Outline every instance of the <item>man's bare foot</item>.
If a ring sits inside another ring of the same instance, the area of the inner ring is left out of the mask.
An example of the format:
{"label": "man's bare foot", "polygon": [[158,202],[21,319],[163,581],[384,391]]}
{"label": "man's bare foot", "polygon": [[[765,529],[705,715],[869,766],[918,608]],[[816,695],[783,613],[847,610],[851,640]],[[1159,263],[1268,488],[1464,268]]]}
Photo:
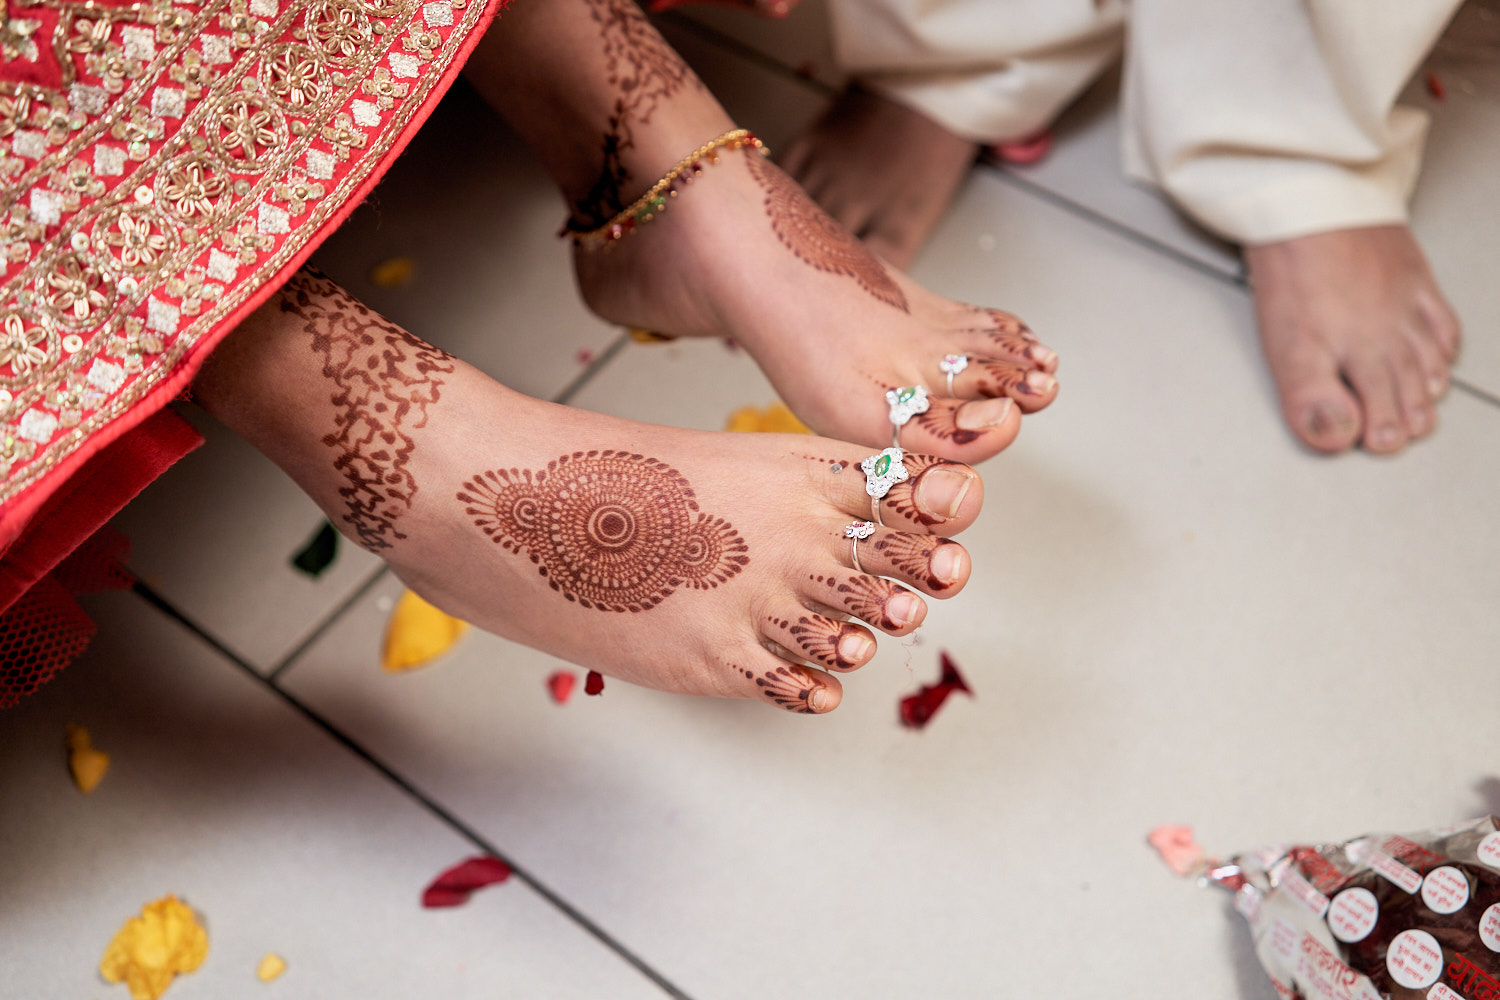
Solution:
{"label": "man's bare foot", "polygon": [[942,217],[975,160],[979,145],[955,134],[915,110],[855,84],[842,94],[811,129],[794,140],[779,158],[783,167],[825,211],[894,267],[905,270]]}
{"label": "man's bare foot", "polygon": [[[322,276],[301,273],[222,345],[197,379],[196,398],[290,473],[349,537],[385,558],[406,583],[441,608],[500,635],[636,684],[685,693],[762,699],[795,712],[830,712],[843,696],[837,676],[865,665],[875,653],[874,631],[906,636],[926,617],[925,596],[944,598],[960,592],[971,573],[968,552],[947,537],[972,523],[982,503],[982,484],[971,468],[943,459],[906,455],[908,476],[872,507],[858,446],[799,435],[711,434],[641,424],[545,403],[517,394],[371,312]],[[857,542],[844,529],[878,511],[881,525]]]}
{"label": "man's bare foot", "polygon": [[[974,464],[1005,448],[1019,432],[1022,413],[1037,411],[1055,399],[1057,358],[1015,315],[958,303],[932,294],[881,261],[817,207],[783,171],[751,148],[721,157],[674,200],[669,211],[605,250],[579,247],[574,258],[583,295],[593,310],[611,321],[680,336],[731,336],[749,351],[794,412],[816,432],[876,447],[893,441],[886,392],[908,386],[926,386],[931,407],[900,429],[901,446]],[[966,356],[969,365],[955,377],[951,395],[940,362],[949,354]]]}
{"label": "man's bare foot", "polygon": [[1285,418],[1298,438],[1319,452],[1340,452],[1361,443],[1368,452],[1392,453],[1430,432],[1436,424],[1434,402],[1445,393],[1460,340],[1460,323],[1437,286],[1421,248],[1407,226],[1391,225],[1338,230],[1245,249],[1262,342],[1280,393]]}

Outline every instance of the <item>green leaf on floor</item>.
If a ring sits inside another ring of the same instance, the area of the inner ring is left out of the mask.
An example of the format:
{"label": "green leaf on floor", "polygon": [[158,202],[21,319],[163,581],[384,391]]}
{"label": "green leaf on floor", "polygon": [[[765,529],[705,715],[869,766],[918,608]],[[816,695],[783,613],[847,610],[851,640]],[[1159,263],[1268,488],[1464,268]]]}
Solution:
{"label": "green leaf on floor", "polygon": [[339,535],[337,530],[326,520],[300,551],[292,557],[292,566],[313,578],[319,577],[334,561],[338,551]]}

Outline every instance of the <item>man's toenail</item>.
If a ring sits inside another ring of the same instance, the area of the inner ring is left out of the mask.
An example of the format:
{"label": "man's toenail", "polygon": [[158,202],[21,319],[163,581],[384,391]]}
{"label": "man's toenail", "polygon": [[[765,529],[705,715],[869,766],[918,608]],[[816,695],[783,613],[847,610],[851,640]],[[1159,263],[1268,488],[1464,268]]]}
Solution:
{"label": "man's toenail", "polygon": [[948,519],[957,515],[973,481],[976,477],[974,473],[954,467],[939,466],[924,473],[918,481],[915,497],[918,507],[929,515]]}
{"label": "man's toenail", "polygon": [[863,663],[873,649],[874,643],[869,637],[859,633],[851,633],[840,639],[837,649],[838,655],[841,665],[850,665]]}
{"label": "man's toenail", "polygon": [[912,594],[902,593],[893,598],[887,606],[887,613],[893,624],[897,627],[905,627],[918,619],[922,605],[919,599]]}
{"label": "man's toenail", "polygon": [[1025,382],[1028,388],[1039,394],[1049,393],[1056,385],[1056,379],[1047,373],[1040,371],[1033,371],[1026,376]]}
{"label": "man's toenail", "polygon": [[965,430],[983,430],[1000,425],[1009,417],[1014,404],[1009,398],[1002,397],[967,403],[958,410],[955,423],[958,427]]}
{"label": "man's toenail", "polygon": [[1370,444],[1378,448],[1387,448],[1395,445],[1399,438],[1397,430],[1393,426],[1385,425],[1373,429],[1370,436]]}
{"label": "man's toenail", "polygon": [[1309,433],[1315,437],[1337,432],[1346,432],[1352,427],[1353,421],[1349,413],[1341,407],[1326,405],[1316,407],[1309,415],[1307,425]]}
{"label": "man's toenail", "polygon": [[959,577],[961,568],[959,554],[960,546],[953,544],[940,544],[934,552],[931,561],[931,568],[935,576],[940,580],[950,583],[956,582]]}
{"label": "man's toenail", "polygon": [[1430,396],[1435,400],[1441,397],[1446,391],[1448,384],[1448,379],[1438,376],[1433,376],[1428,381],[1427,386]]}

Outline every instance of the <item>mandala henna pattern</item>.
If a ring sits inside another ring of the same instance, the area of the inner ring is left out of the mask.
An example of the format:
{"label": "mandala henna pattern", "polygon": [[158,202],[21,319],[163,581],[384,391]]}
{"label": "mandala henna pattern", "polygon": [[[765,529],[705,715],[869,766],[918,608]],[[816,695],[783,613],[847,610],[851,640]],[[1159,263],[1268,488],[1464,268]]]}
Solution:
{"label": "mandala henna pattern", "polygon": [[649,123],[659,103],[676,94],[685,84],[694,83],[701,91],[704,86],[649,22],[633,0],[588,0],[591,18],[600,30],[604,50],[606,79],[617,95],[608,117],[603,138],[603,169],[593,188],[576,205],[579,221],[590,229],[601,224],[625,208],[622,190],[632,177],[623,162],[623,154],[635,147],[635,127]]}
{"label": "mandala henna pattern", "polygon": [[747,678],[753,679],[764,697],[784,709],[801,714],[818,714],[811,706],[811,695],[819,687],[806,673],[791,666],[783,666],[757,677],[749,670],[735,666],[734,668]]}
{"label": "mandala henna pattern", "polygon": [[766,193],[765,208],[779,239],[801,260],[820,271],[854,278],[864,290],[877,299],[905,312],[910,311],[906,297],[879,260],[855,238],[810,200],[786,174],[763,157],[752,154],[746,158],[752,174]]}
{"label": "mandala henna pattern", "polygon": [[749,562],[748,547],[728,521],[700,512],[689,483],[680,473],[655,459],[621,450],[575,452],[554,460],[542,471],[514,469],[483,472],[464,484],[456,496],[485,535],[507,551],[528,555],[551,588],[582,607],[611,612],[636,612],[651,609],[679,588],[712,589],[734,577]]}
{"label": "mandala henna pattern", "polygon": [[304,319],[304,331],[312,335],[311,350],[322,361],[323,373],[335,386],[331,399],[336,410],[335,427],[321,442],[337,452],[334,465],[348,483],[338,490],[349,511],[343,516],[365,548],[378,551],[405,537],[395,524],[411,506],[419,487],[407,467],[415,444],[411,431],[426,426],[428,406],[438,401],[444,376],[455,371],[453,358],[374,313],[322,274],[307,268],[293,277],[281,291],[280,309]]}

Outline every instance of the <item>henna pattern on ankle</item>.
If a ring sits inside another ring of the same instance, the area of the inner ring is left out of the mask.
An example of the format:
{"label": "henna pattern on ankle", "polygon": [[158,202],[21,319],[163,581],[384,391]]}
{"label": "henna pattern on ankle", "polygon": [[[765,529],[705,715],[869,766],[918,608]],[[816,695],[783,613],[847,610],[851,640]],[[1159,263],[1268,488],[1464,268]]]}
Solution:
{"label": "henna pattern on ankle", "polygon": [[839,650],[839,644],[845,635],[857,633],[859,628],[846,622],[839,622],[823,617],[799,616],[795,625],[788,620],[771,618],[770,621],[795,643],[797,652],[807,659],[828,668],[848,670],[856,666],[855,662],[846,658]]}
{"label": "henna pattern on ankle", "polygon": [[735,666],[736,670],[748,679],[753,679],[764,697],[784,709],[801,714],[819,714],[811,705],[811,696],[820,686],[804,672],[790,666],[779,667],[758,677],[750,670]]}
{"label": "henna pattern on ankle", "polygon": [[801,260],[820,271],[854,278],[863,289],[875,298],[905,312],[910,312],[906,297],[884,266],[872,253],[812,201],[793,180],[768,160],[752,152],[747,158],[751,173],[766,193],[764,206],[779,239]]}
{"label": "henna pattern on ankle", "polygon": [[419,486],[407,467],[415,444],[411,431],[426,426],[428,406],[439,401],[442,377],[455,371],[454,359],[375,313],[321,273],[308,267],[293,277],[281,291],[280,310],[304,319],[304,331],[312,335],[311,351],[321,359],[324,375],[336,386],[331,401],[336,409],[335,428],[321,442],[338,453],[333,465],[349,483],[338,491],[349,511],[341,518],[352,527],[361,545],[370,550],[384,549],[406,536],[394,524],[411,506]]}
{"label": "henna pattern on ankle", "polygon": [[942,538],[904,533],[895,533],[875,538],[873,549],[884,556],[893,570],[893,574],[914,582],[920,582],[936,592],[949,589],[954,583],[938,578],[931,569],[932,558],[939,547],[959,544]]}
{"label": "henna pattern on ankle", "polygon": [[585,196],[576,203],[576,220],[587,228],[598,227],[625,208],[622,192],[633,176],[624,163],[624,154],[635,148],[635,128],[649,124],[659,103],[675,95],[685,84],[692,83],[701,91],[705,86],[643,15],[634,0],[587,0],[591,18],[599,28],[603,45],[607,83],[618,93],[606,123],[602,146],[603,166],[599,178]]}
{"label": "henna pattern on ankle", "polygon": [[915,498],[922,475],[937,467],[948,466],[960,469],[968,468],[960,463],[934,456],[906,453],[902,461],[909,473],[908,479],[892,488],[883,502],[886,508],[912,522],[928,526],[944,523],[949,519],[924,512],[917,504]]}
{"label": "henna pattern on ankle", "polygon": [[479,473],[455,495],[484,534],[507,551],[527,554],[554,591],[586,608],[616,612],[647,611],[680,588],[711,589],[729,580],[750,562],[747,545],[728,521],[700,512],[689,482],[680,473],[655,459],[623,451],[597,450],[561,456],[539,471],[512,469]]}

